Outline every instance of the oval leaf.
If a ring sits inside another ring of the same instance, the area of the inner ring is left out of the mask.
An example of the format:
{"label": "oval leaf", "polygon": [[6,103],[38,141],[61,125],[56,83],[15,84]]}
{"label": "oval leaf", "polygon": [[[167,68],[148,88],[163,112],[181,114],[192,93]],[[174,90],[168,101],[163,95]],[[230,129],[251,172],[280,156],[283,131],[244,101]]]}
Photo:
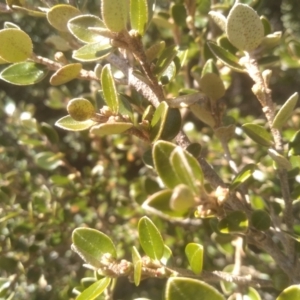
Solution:
{"label": "oval leaf", "polygon": [[4,60],[11,63],[24,61],[31,56],[33,47],[31,39],[28,34],[21,30],[13,28],[6,29],[0,30],[0,41],[1,39],[0,48],[0,57]]}
{"label": "oval leaf", "polygon": [[65,130],[72,131],[81,131],[89,129],[92,126],[96,124],[97,123],[91,120],[81,121],[77,121],[73,119],[70,115],[67,115],[56,121],[55,125]]}
{"label": "oval leaf", "polygon": [[102,14],[102,18],[107,28],[113,32],[119,32],[125,29],[126,29],[127,22],[128,8],[128,2],[123,0],[124,1],[116,0],[102,0],[102,5],[101,10]]}
{"label": "oval leaf", "polygon": [[92,300],[96,298],[104,292],[104,291],[110,283],[111,281],[111,279],[106,277],[97,281],[91,285],[80,294],[76,299],[77,300]]}
{"label": "oval leaf", "polygon": [[224,96],[225,92],[225,87],[223,82],[219,76],[220,75],[218,75],[214,73],[205,73],[200,80],[200,86],[202,91],[212,100],[217,100]]}
{"label": "oval leaf", "polygon": [[82,68],[82,64],[78,63],[73,63],[75,64],[70,64],[62,67],[53,74],[50,79],[50,84],[54,86],[63,84],[68,82],[74,79],[79,75]]}
{"label": "oval leaf", "polygon": [[142,264],[142,260],[140,255],[136,248],[136,247],[133,246],[132,251],[132,259],[134,270],[134,282],[136,286],[138,286],[141,280]]}
{"label": "oval leaf", "polygon": [[146,26],[148,22],[148,5],[147,0],[130,0],[130,20],[132,29],[136,30],[141,36],[143,36]]}
{"label": "oval leaf", "polygon": [[147,217],[142,217],[144,218],[141,218],[138,225],[139,239],[141,246],[146,254],[148,256],[152,259],[156,260],[160,260],[162,257],[164,253],[164,243],[161,235],[159,231],[152,221]]}
{"label": "oval leaf", "polygon": [[209,15],[213,20],[219,27],[221,29],[224,31],[226,30],[226,23],[227,21],[225,16],[220,13],[216,11],[211,11],[210,10]]}
{"label": "oval leaf", "polygon": [[287,170],[291,170],[292,168],[292,166],[288,159],[286,158],[275,150],[273,149],[268,149],[268,153],[277,164],[279,167]]}
{"label": "oval leaf", "polygon": [[106,103],[114,114],[118,114],[119,110],[119,99],[115,85],[114,79],[111,70],[111,66],[108,64],[103,67],[101,75],[101,84],[102,86],[104,99]]}
{"label": "oval leaf", "polygon": [[242,127],[245,133],[255,142],[264,146],[270,147],[273,143],[271,134],[263,127],[259,125],[255,124],[247,123],[243,125],[242,126]]}
{"label": "oval leaf", "polygon": [[190,266],[193,272],[198,275],[199,274],[201,273],[203,264],[203,246],[199,244],[194,243],[190,243],[186,246],[185,251],[185,253],[189,261]]}
{"label": "oval leaf", "polygon": [[194,195],[193,194],[189,187],[185,186],[187,185],[180,184],[174,188],[171,199],[170,200],[170,207],[175,211],[181,212],[185,212],[191,208],[196,204]]}
{"label": "oval leaf", "polygon": [[266,211],[262,210],[256,210],[252,213],[251,218],[251,224],[258,230],[265,231],[269,229],[271,225],[271,220],[270,216]]}
{"label": "oval leaf", "polygon": [[67,32],[68,32],[68,28],[67,25],[69,20],[81,14],[81,13],[78,9],[73,6],[64,4],[60,4],[52,7],[51,8],[47,13],[47,19],[50,24],[56,29],[60,31]]}
{"label": "oval leaf", "polygon": [[94,229],[86,228],[78,228],[73,231],[72,236],[72,243],[73,241],[72,249],[87,263],[96,268],[100,268],[101,266],[100,262],[103,255],[106,254],[110,254],[113,258],[117,257],[116,249],[111,239],[106,235],[101,232]]}
{"label": "oval leaf", "polygon": [[76,38],[82,42],[87,43],[91,43],[100,42],[103,38],[102,36],[95,32],[91,30],[90,31],[88,27],[105,28],[105,26],[103,22],[99,17],[92,15],[81,15],[74,18],[70,19],[67,25],[69,30]]}
{"label": "oval leaf", "polygon": [[254,171],[256,170],[257,166],[254,164],[248,164],[250,165],[246,165],[236,176],[231,184],[230,189],[233,190],[237,188],[238,186],[242,184],[251,177]]}
{"label": "oval leaf", "polygon": [[242,66],[239,63],[239,59],[231,53],[223,48],[214,43],[209,41],[210,42],[207,42],[208,45],[213,54],[226,65],[232,69],[238,72],[246,72],[246,69]]}
{"label": "oval leaf", "polygon": [[191,154],[184,150],[180,147],[176,147],[172,153],[170,158],[172,167],[177,175],[181,183],[185,184],[197,195],[201,186],[203,182],[203,173],[201,168],[198,162]]}
{"label": "oval leaf", "polygon": [[195,279],[185,278],[178,278],[173,277],[169,278],[166,286],[165,295],[165,300],[193,300],[197,299],[206,300],[225,300],[225,298],[213,287],[201,281]]}
{"label": "oval leaf", "polygon": [[103,58],[109,54],[112,50],[113,48],[110,44],[109,39],[105,38],[101,38],[103,39],[99,42],[91,43],[86,45],[82,47],[77,50],[73,51],[73,53],[72,57],[77,60],[79,61],[88,62],[97,61]]}
{"label": "oval leaf", "polygon": [[133,124],[124,122],[116,122],[114,123],[105,123],[93,126],[90,130],[91,133],[97,136],[103,136],[107,135],[120,134],[124,132],[133,127]]}
{"label": "oval leaf", "polygon": [[47,152],[42,152],[37,154],[35,157],[36,164],[41,168],[47,170],[53,170],[63,164],[63,162],[61,159],[61,154],[54,153],[49,151],[45,151]]}
{"label": "oval leaf", "polygon": [[264,28],[259,16],[250,6],[243,4],[237,2],[232,8],[227,18],[226,27],[226,33],[229,40],[234,46],[240,50],[249,51],[253,50],[258,47],[262,40],[264,36]]}
{"label": "oval leaf", "polygon": [[281,129],[282,127],[287,121],[291,116],[297,103],[298,99],[298,94],[297,92],[290,96],[289,98],[281,108],[278,112],[274,119],[272,126],[274,128]]}
{"label": "oval leaf", "polygon": [[15,85],[31,85],[36,83],[40,81],[45,78],[45,77],[48,73],[48,69],[45,65],[38,64],[31,62],[22,62],[11,65],[3,70],[0,74],[0,78],[5,81]]}
{"label": "oval leaf", "polygon": [[157,172],[163,182],[166,186],[166,187],[173,188],[179,184],[181,183],[177,175],[172,167],[170,160],[170,156],[176,146],[173,144],[169,142],[162,141],[158,141],[154,143],[153,150],[153,155],[154,165]]}
{"label": "oval leaf", "polygon": [[298,284],[299,285],[294,285],[290,286],[283,291],[276,299],[277,300],[293,300],[300,299],[300,285]]}
{"label": "oval leaf", "polygon": [[248,221],[247,217],[245,213],[241,211],[234,211],[229,214],[223,219],[219,222],[218,227],[221,233],[229,233],[240,232],[244,232],[247,230],[248,226]]}

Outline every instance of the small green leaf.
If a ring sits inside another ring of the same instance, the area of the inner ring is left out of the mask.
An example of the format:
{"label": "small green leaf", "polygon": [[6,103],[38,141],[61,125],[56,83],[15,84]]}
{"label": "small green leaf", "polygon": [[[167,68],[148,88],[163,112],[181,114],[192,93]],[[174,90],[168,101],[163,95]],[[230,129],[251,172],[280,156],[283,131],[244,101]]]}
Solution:
{"label": "small green leaf", "polygon": [[264,36],[264,28],[259,16],[250,6],[243,4],[237,2],[232,8],[227,18],[226,27],[226,33],[229,40],[234,46],[241,50],[248,51],[253,50],[258,47],[262,40]]}
{"label": "small green leaf", "polygon": [[110,44],[109,39],[105,38],[102,38],[100,42],[91,43],[86,45],[82,47],[77,50],[73,51],[73,53],[72,57],[78,61],[89,62],[97,61],[103,58],[109,54],[113,49],[113,48]]}
{"label": "small green leaf", "polygon": [[59,69],[51,76],[50,80],[50,84],[54,86],[63,84],[68,82],[74,79],[79,75],[82,68],[82,64],[78,63],[72,63],[74,64],[69,64],[64,66]]}
{"label": "small green leaf", "polygon": [[191,154],[197,159],[200,155],[202,148],[201,144],[197,143],[192,143],[186,148],[186,152],[187,151]]}
{"label": "small green leaf", "polygon": [[203,246],[199,244],[194,243],[190,243],[186,246],[185,251],[185,253],[189,261],[190,266],[193,272],[198,275],[199,274],[201,273],[203,265]]}
{"label": "small green leaf", "polygon": [[47,66],[42,65],[31,62],[19,62],[21,63],[16,63],[4,69],[0,74],[0,78],[5,81],[15,85],[31,85],[36,83],[40,81],[45,78],[45,77],[48,73],[48,69]]}
{"label": "small green leaf", "polygon": [[141,280],[142,264],[142,260],[140,255],[137,249],[133,245],[132,252],[132,259],[134,270],[134,282],[137,287],[139,285]]}
{"label": "small green leaf", "polygon": [[33,47],[32,41],[28,34],[21,30],[14,28],[9,28],[7,29],[0,30],[0,38],[1,42],[0,47],[0,57],[4,60],[11,63],[19,62],[24,61],[30,57],[32,53]]}
{"label": "small green leaf", "polygon": [[225,298],[213,287],[201,281],[195,279],[185,278],[172,277],[168,279],[165,292],[165,300],[194,300],[198,299],[205,300],[225,300]]}
{"label": "small green leaf", "polygon": [[110,31],[115,32],[121,32],[121,31],[126,29],[127,22],[128,8],[128,2],[126,1],[114,0],[102,0],[101,13],[102,11],[102,18],[106,26]]}
{"label": "small green leaf", "polygon": [[182,4],[174,4],[171,8],[171,15],[176,25],[180,26],[181,27],[186,27],[186,21],[187,15],[185,6]]}
{"label": "small green leaf", "polygon": [[160,260],[162,258],[164,251],[164,244],[163,240],[159,231],[152,221],[147,217],[142,217],[144,218],[141,218],[138,225],[139,239],[141,246],[146,254],[148,256],[152,259],[156,260]]}
{"label": "small green leaf", "polygon": [[63,161],[61,159],[62,155],[59,153],[55,153],[48,151],[44,152],[42,152],[38,153],[35,157],[36,164],[41,168],[47,170],[53,170],[62,165],[63,165]]}
{"label": "small green leaf", "polygon": [[111,69],[111,66],[108,64],[103,67],[101,75],[101,83],[103,91],[103,95],[106,103],[114,114],[118,114],[119,110],[119,99],[114,80]]}
{"label": "small green leaf", "polygon": [[272,149],[268,149],[268,153],[271,157],[277,164],[280,168],[288,170],[288,171],[292,169],[292,166],[288,159],[283,156],[284,155],[279,154],[276,150]]}
{"label": "small green leaf", "polygon": [[171,199],[170,200],[170,207],[175,211],[181,212],[185,212],[191,208],[196,205],[195,198],[190,188],[183,184],[180,184],[174,188]]}
{"label": "small green leaf", "polygon": [[288,98],[288,99],[278,112],[274,119],[272,126],[274,128],[281,129],[286,123],[291,116],[297,103],[298,99],[298,94],[297,92]]}
{"label": "small green leaf", "polygon": [[181,183],[186,184],[197,196],[201,186],[203,182],[203,175],[202,170],[197,160],[190,154],[184,150],[180,147],[176,147],[173,151],[170,158],[171,164]]}
{"label": "small green leaf", "polygon": [[243,293],[243,298],[248,297],[249,300],[262,300],[259,294],[256,289],[252,288],[253,287],[248,287],[247,292]]}
{"label": "small green leaf", "polygon": [[123,133],[134,126],[132,123],[120,122],[116,122],[112,123],[106,123],[100,124],[93,126],[90,130],[91,133],[97,136],[103,136],[108,135],[119,134]]}
{"label": "small green leaf", "polygon": [[179,52],[176,50],[176,46],[171,46],[169,47],[164,49],[158,59],[155,66],[154,73],[158,75],[162,74],[167,68],[171,63],[177,54]]}
{"label": "small green leaf", "polygon": [[226,217],[219,222],[218,227],[221,233],[227,233],[244,232],[247,230],[248,226],[248,221],[247,217],[245,213],[241,211],[236,211],[229,213]]}
{"label": "small green leaf", "polygon": [[265,16],[261,16],[260,19],[263,25],[264,29],[264,36],[265,36],[269,34],[272,32],[272,28],[270,22]]}
{"label": "small green leaf", "polygon": [[224,96],[225,92],[225,88],[224,84],[219,75],[218,75],[214,73],[205,73],[200,80],[200,85],[201,89],[211,100],[215,101],[219,99]]}
{"label": "small green leaf", "polygon": [[164,216],[169,218],[172,217],[181,217],[186,214],[186,211],[176,211],[171,208],[171,199],[173,192],[173,191],[169,189],[164,189],[166,190],[159,191],[153,194],[142,204],[142,208],[149,212],[159,216]]}
{"label": "small green leaf", "polygon": [[94,229],[86,228],[78,228],[73,231],[72,236],[72,243],[73,241],[72,249],[87,263],[96,268],[102,267],[100,261],[104,254],[110,254],[113,258],[117,257],[116,249],[111,239],[106,235],[101,232]]}
{"label": "small green leaf", "polygon": [[293,300],[300,299],[300,286],[299,284],[297,285],[292,285],[287,288],[282,292],[281,293],[276,299],[277,300]]}
{"label": "small green leaf", "polygon": [[232,69],[238,72],[246,72],[246,69],[242,66],[239,64],[239,60],[238,57],[227,51],[223,48],[219,46],[213,42],[208,41],[207,43],[209,47],[209,48],[215,56],[217,58],[223,62],[226,65]]}
{"label": "small green leaf", "polygon": [[148,22],[148,5],[147,0],[130,0],[130,20],[132,29],[136,30],[142,37],[144,34],[145,29]]}
{"label": "small green leaf", "polygon": [[47,18],[49,23],[56,29],[60,31],[67,32],[68,32],[68,28],[67,25],[69,20],[81,14],[81,13],[76,7],[69,5],[64,4],[60,4],[52,7],[51,8],[47,13]]}
{"label": "small green leaf", "polygon": [[65,130],[72,131],[81,131],[89,129],[92,126],[96,124],[97,123],[93,121],[89,119],[90,120],[82,121],[77,121],[73,119],[70,115],[67,115],[56,121],[55,125]]}
{"label": "small green leaf", "polygon": [[245,182],[251,177],[253,173],[257,168],[256,164],[248,164],[237,174],[231,184],[230,189],[233,190],[237,188],[237,187]]}
{"label": "small green leaf", "polygon": [[99,42],[103,40],[103,37],[97,33],[88,29],[91,27],[101,28],[105,28],[105,26],[103,22],[99,17],[92,15],[81,15],[76,17],[69,20],[68,25],[67,25],[70,32],[80,41],[86,43],[92,43]]}
{"label": "small green leaf", "polygon": [[59,137],[57,131],[50,125],[44,122],[43,121],[40,125],[40,130],[47,138],[52,144],[57,144],[59,141]]}
{"label": "small green leaf", "polygon": [[153,150],[153,159],[155,168],[158,174],[163,182],[166,186],[166,187],[173,188],[179,184],[181,183],[173,168],[172,167],[170,160],[170,156],[172,152],[175,148],[176,146],[173,144],[169,142],[163,141],[158,141],[154,143]]}
{"label": "small green leaf", "polygon": [[145,52],[146,56],[148,61],[151,62],[155,59],[161,54],[164,49],[166,44],[165,41],[161,41],[157,43],[156,43],[148,48]]}
{"label": "small green leaf", "polygon": [[261,145],[269,147],[273,144],[272,137],[270,133],[263,127],[259,125],[255,124],[247,123],[243,125],[242,126],[242,127],[244,131],[252,140]]}
{"label": "small green leaf", "polygon": [[270,216],[266,211],[262,210],[256,210],[252,213],[251,218],[251,224],[258,230],[265,231],[269,229],[271,225],[271,220]]}
{"label": "small green leaf", "polygon": [[291,139],[289,143],[289,156],[295,155],[300,155],[300,130],[298,131],[297,131]]}
{"label": "small green leaf", "polygon": [[101,295],[110,283],[111,281],[111,279],[106,277],[107,278],[103,278],[97,281],[91,285],[80,294],[76,299],[77,300],[92,300],[96,299],[99,295]]}
{"label": "small green leaf", "polygon": [[198,77],[200,83],[201,78],[205,76],[205,74],[210,73],[208,74],[213,73],[217,75],[219,75],[219,72],[217,67],[213,59],[208,59],[203,67],[202,71],[199,67],[199,70],[197,65],[195,69],[194,70],[197,74],[200,70],[201,72],[201,76],[199,79],[199,74],[198,74],[194,77]]}

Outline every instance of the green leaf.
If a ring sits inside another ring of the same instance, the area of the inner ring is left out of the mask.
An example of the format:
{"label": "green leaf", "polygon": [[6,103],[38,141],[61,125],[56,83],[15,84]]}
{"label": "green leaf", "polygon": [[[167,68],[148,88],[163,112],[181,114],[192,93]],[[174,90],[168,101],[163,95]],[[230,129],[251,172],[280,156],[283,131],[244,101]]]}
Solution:
{"label": "green leaf", "polygon": [[270,216],[266,211],[262,210],[256,210],[252,213],[251,218],[251,224],[258,230],[265,231],[269,229],[271,225],[271,220]]}
{"label": "green leaf", "polygon": [[110,283],[111,281],[111,279],[106,277],[97,281],[91,285],[80,294],[76,299],[77,300],[92,300],[96,299],[99,295],[101,295]]}
{"label": "green leaf", "polygon": [[166,187],[173,188],[179,184],[181,183],[177,175],[172,167],[170,160],[170,156],[176,146],[173,144],[169,142],[163,141],[158,141],[154,143],[153,150],[153,159],[155,168],[158,174],[163,182],[166,186]]}
{"label": "green leaf", "polygon": [[187,151],[191,154],[197,159],[200,155],[202,148],[201,144],[197,143],[192,143],[186,148],[186,152]]}
{"label": "green leaf", "polygon": [[187,15],[185,6],[182,4],[174,4],[171,8],[171,14],[174,21],[176,25],[180,26],[181,27],[186,27],[186,21]]}
{"label": "green leaf", "polygon": [[106,38],[102,38],[100,42],[91,43],[86,45],[82,47],[77,50],[73,51],[73,53],[72,57],[78,61],[89,62],[97,61],[107,56],[113,49],[109,41],[110,40]]}
{"label": "green leaf", "polygon": [[262,300],[259,294],[256,289],[252,288],[253,287],[248,287],[248,289],[246,293],[243,293],[243,298],[248,297],[249,300]]}
{"label": "green leaf", "polygon": [[225,298],[213,287],[201,281],[195,279],[185,278],[172,277],[169,278],[166,286],[165,295],[165,300],[194,300],[198,299],[205,300],[225,300]]}
{"label": "green leaf", "polygon": [[276,299],[277,300],[293,300],[300,299],[300,286],[299,284],[297,285],[292,285],[287,288],[282,292],[281,293]]}
{"label": "green leaf", "polygon": [[180,184],[174,188],[170,201],[170,206],[174,211],[181,212],[185,212],[196,205],[195,198],[192,192],[189,187],[183,184]]}
{"label": "green leaf", "polygon": [[207,43],[210,49],[214,55],[226,65],[232,69],[238,72],[246,72],[246,69],[242,66],[239,64],[239,60],[238,57],[227,51],[223,48],[219,46],[213,42],[208,41]]}
{"label": "green leaf", "polygon": [[180,147],[176,147],[173,151],[170,158],[171,164],[181,183],[185,184],[197,195],[199,194],[200,188],[203,183],[203,173],[201,168],[197,160],[190,154],[184,150]]}
{"label": "green leaf", "polygon": [[68,115],[59,119],[55,124],[56,126],[61,128],[65,130],[74,131],[81,131],[89,129],[92,126],[96,124],[97,123],[93,121],[89,119],[90,120],[82,121],[76,121],[69,115]]}
{"label": "green leaf", "polygon": [[147,0],[130,0],[130,20],[132,29],[136,30],[142,37],[144,34],[145,29],[148,22],[148,5]]}
{"label": "green leaf", "polygon": [[257,168],[256,164],[248,164],[236,175],[230,186],[230,189],[233,190],[237,188],[239,186],[245,182],[251,177],[253,173]]}
{"label": "green leaf", "polygon": [[87,263],[96,268],[102,267],[100,261],[104,254],[110,254],[113,258],[117,258],[116,248],[112,241],[108,236],[101,232],[94,229],[86,228],[78,228],[73,231],[72,236],[72,243],[73,241],[72,249]]}
{"label": "green leaf", "polygon": [[102,18],[106,26],[110,31],[115,32],[121,32],[121,31],[126,29],[127,22],[128,8],[128,2],[126,1],[114,0],[102,0],[101,13],[102,11]]}
{"label": "green leaf", "polygon": [[224,96],[225,92],[225,88],[224,84],[219,75],[218,75],[214,73],[205,73],[200,80],[200,85],[201,89],[211,100],[215,101],[219,99]]}
{"label": "green leaf", "polygon": [[260,19],[263,25],[264,29],[264,36],[265,36],[269,34],[272,32],[272,28],[270,22],[265,16],[261,16]]}
{"label": "green leaf", "polygon": [[50,9],[47,13],[47,19],[50,24],[56,29],[60,31],[67,32],[68,32],[68,29],[67,25],[69,20],[81,14],[81,13],[76,7],[69,5],[64,4],[60,4],[52,7]]}
{"label": "green leaf", "polygon": [[247,5],[239,3],[236,3],[232,8],[227,18],[226,27],[226,33],[229,40],[234,46],[240,50],[249,51],[253,50],[258,47],[262,40],[264,36],[264,28],[259,16],[254,9]]}
{"label": "green leaf", "polygon": [[186,246],[185,251],[185,253],[187,257],[191,268],[194,273],[198,275],[199,274],[201,273],[203,265],[203,246],[199,244],[194,243],[190,243]]}
{"label": "green leaf", "polygon": [[289,156],[295,155],[300,155],[300,130],[294,134],[289,143]]}
{"label": "green leaf", "polygon": [[21,63],[16,63],[4,69],[0,74],[0,78],[5,81],[15,85],[31,85],[36,83],[40,81],[45,78],[45,77],[48,73],[48,69],[45,65],[38,64],[31,62],[19,62]]}
{"label": "green leaf", "polygon": [[72,63],[74,64],[69,64],[64,66],[59,69],[51,76],[50,80],[50,84],[54,86],[60,85],[68,82],[74,79],[79,75],[82,68],[82,64],[78,63]]}
{"label": "green leaf", "polygon": [[90,130],[91,133],[97,136],[103,136],[108,135],[119,134],[123,133],[134,126],[132,123],[120,122],[117,122],[113,123],[106,123],[100,124],[93,126]]}
{"label": "green leaf", "polygon": [[50,125],[44,122],[43,121],[40,125],[40,130],[47,138],[52,144],[57,144],[59,141],[59,137],[57,131]]}
{"label": "green leaf", "polygon": [[177,135],[181,127],[181,116],[179,110],[176,108],[170,108],[167,103],[164,101],[160,103],[155,112],[151,121],[150,128],[150,140],[153,142],[159,139],[171,140]]}
{"label": "green leaf", "polygon": [[41,168],[47,170],[53,170],[62,165],[63,165],[63,163],[61,159],[62,155],[59,153],[55,153],[48,151],[44,152],[42,152],[38,153],[35,157],[36,164]]}
{"label": "green leaf", "polygon": [[286,123],[291,116],[297,104],[298,98],[298,94],[297,92],[288,98],[288,99],[278,112],[273,121],[272,127],[274,128],[281,129]]}
{"label": "green leaf", "polygon": [[159,231],[152,221],[147,217],[142,217],[144,218],[141,218],[138,224],[139,239],[141,246],[146,254],[148,256],[152,259],[156,260],[160,260],[162,257],[164,253],[164,243],[161,235]]}
{"label": "green leaf", "polygon": [[75,121],[79,121],[79,122],[88,120],[95,116],[95,109],[93,105],[89,100],[82,98],[74,98],[69,101],[67,106],[67,110],[69,114]]}
{"label": "green leaf", "polygon": [[227,233],[244,232],[247,230],[248,226],[248,221],[247,217],[245,213],[241,211],[236,211],[229,213],[226,217],[219,222],[218,227],[221,233]]}
{"label": "green leaf", "polygon": [[7,29],[0,30],[0,41],[1,39],[0,48],[0,57],[4,60],[11,63],[19,62],[24,61],[30,57],[33,49],[33,45],[31,39],[29,35],[23,31],[15,28],[9,28]]}
{"label": "green leaf", "polygon": [[137,249],[133,245],[132,252],[132,259],[134,270],[134,282],[137,287],[139,285],[141,280],[142,264],[142,260],[140,255]]}
{"label": "green leaf", "polygon": [[103,40],[103,37],[96,32],[88,29],[91,27],[102,28],[106,28],[103,22],[99,17],[92,15],[81,15],[74,18],[70,19],[67,25],[70,32],[80,41],[86,43],[94,43],[99,42]]}
{"label": "green leaf", "polygon": [[148,48],[145,52],[146,56],[148,61],[151,62],[159,56],[165,48],[166,43],[164,42],[166,41],[161,41],[157,43],[156,43]]}
{"label": "green leaf", "polygon": [[182,217],[187,212],[185,211],[179,210],[181,211],[176,211],[171,208],[171,199],[173,194],[173,190],[168,189],[164,189],[166,190],[159,191],[153,194],[143,203],[142,208],[149,212],[159,216],[171,218],[169,217]]}
{"label": "green leaf", "polygon": [[272,146],[273,143],[271,134],[263,127],[259,125],[255,124],[247,123],[243,125],[242,126],[242,127],[244,131],[252,140],[261,145],[269,147]]}
{"label": "green leaf", "polygon": [[167,68],[171,63],[177,54],[179,52],[176,50],[176,46],[171,46],[169,47],[164,49],[158,59],[155,66],[154,73],[158,75],[162,74]]}
{"label": "green leaf", "polygon": [[288,170],[288,171],[292,169],[292,166],[288,159],[276,151],[277,150],[272,149],[268,149],[268,153],[271,157],[277,164],[280,168]]}
{"label": "green leaf", "polygon": [[106,103],[114,114],[118,114],[119,110],[119,99],[114,80],[111,69],[111,66],[108,64],[103,67],[101,75],[101,83],[103,91],[103,95]]}

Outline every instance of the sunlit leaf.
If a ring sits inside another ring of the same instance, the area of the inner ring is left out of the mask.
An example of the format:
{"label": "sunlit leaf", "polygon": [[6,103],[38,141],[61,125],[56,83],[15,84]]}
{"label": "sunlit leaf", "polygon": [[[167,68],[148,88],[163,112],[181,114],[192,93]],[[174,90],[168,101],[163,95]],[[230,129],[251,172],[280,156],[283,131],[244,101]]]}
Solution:
{"label": "sunlit leaf", "polygon": [[93,126],[90,130],[91,133],[97,136],[103,136],[107,135],[120,134],[126,131],[134,126],[132,123],[120,122],[117,122],[113,123],[106,123],[100,124]]}
{"label": "sunlit leaf", "polygon": [[147,0],[130,0],[130,20],[132,29],[136,30],[141,36],[143,36],[148,20],[148,5]]}
{"label": "sunlit leaf", "polygon": [[111,279],[106,277],[97,281],[91,285],[80,294],[76,299],[77,300],[92,300],[96,299],[99,295],[101,295],[110,283],[111,281]]}
{"label": "sunlit leaf", "polygon": [[185,253],[189,261],[190,266],[192,270],[195,274],[200,274],[202,270],[203,262],[203,246],[199,244],[194,243],[190,243],[186,246],[185,251]]}
{"label": "sunlit leaf", "polygon": [[59,69],[51,76],[50,80],[50,84],[54,86],[63,84],[68,82],[74,79],[79,75],[82,68],[82,64],[78,63],[73,63],[75,64],[69,64],[64,66]]}
{"label": "sunlit leaf", "polygon": [[225,233],[244,232],[247,230],[248,226],[248,221],[247,217],[245,213],[241,211],[235,211],[230,213],[227,216],[219,222],[218,227],[220,231],[220,232]]}
{"label": "sunlit leaf", "polygon": [[247,181],[250,178],[257,167],[255,164],[248,164],[237,174],[231,184],[230,189],[234,190],[235,189],[240,185]]}
{"label": "sunlit leaf", "polygon": [[271,134],[263,127],[259,125],[255,124],[247,123],[243,125],[242,126],[242,127],[245,133],[255,142],[264,146],[270,147],[273,143]]}
{"label": "sunlit leaf", "polygon": [[89,129],[92,126],[96,124],[97,123],[89,119],[84,121],[77,121],[73,119],[70,115],[67,115],[56,121],[55,125],[65,130],[74,131],[80,131]]}
{"label": "sunlit leaf", "polygon": [[140,255],[137,249],[133,245],[132,252],[132,259],[134,270],[134,282],[137,287],[139,285],[141,280],[142,264],[142,260]]}

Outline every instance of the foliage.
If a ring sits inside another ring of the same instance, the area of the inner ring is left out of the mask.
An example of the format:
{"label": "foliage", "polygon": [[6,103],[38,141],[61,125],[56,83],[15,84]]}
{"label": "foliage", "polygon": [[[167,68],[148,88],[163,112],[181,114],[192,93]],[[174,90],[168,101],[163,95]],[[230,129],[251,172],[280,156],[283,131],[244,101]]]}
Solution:
{"label": "foliage", "polygon": [[[292,30],[275,31],[271,16],[264,16],[271,4],[260,1],[157,1],[153,0],[41,1],[8,0],[0,5],[0,20],[4,27],[0,31],[1,126],[0,139],[0,222],[1,226],[0,299],[147,299],[253,299],[296,299],[300,293],[299,240],[299,132],[300,117],[295,78],[299,68],[299,44],[296,24]],[[281,9],[285,26],[295,19],[286,0]],[[283,91],[287,81],[295,82]]]}

